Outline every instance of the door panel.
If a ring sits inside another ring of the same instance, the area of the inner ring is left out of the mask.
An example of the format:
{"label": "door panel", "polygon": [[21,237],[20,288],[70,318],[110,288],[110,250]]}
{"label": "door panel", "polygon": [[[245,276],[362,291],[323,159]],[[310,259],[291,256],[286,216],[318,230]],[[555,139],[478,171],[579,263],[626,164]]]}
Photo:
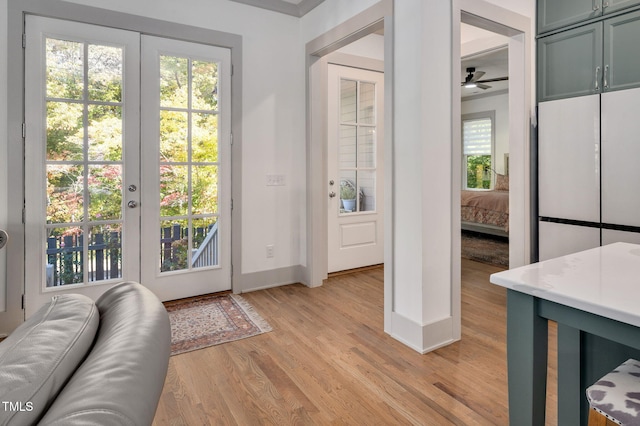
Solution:
{"label": "door panel", "polygon": [[573,253],[593,248],[600,246],[600,229],[573,225],[547,222],[539,222],[539,257],[540,261],[551,259]]}
{"label": "door panel", "polygon": [[605,53],[603,75],[604,80],[603,85],[605,91],[622,90],[640,86],[640,45],[638,41],[640,37],[640,12],[634,12],[608,19],[604,21],[604,49]]}
{"label": "door panel", "polygon": [[230,50],[221,48],[142,35],[143,76],[142,95],[143,174],[142,227],[142,281],[163,300],[168,300],[231,289],[230,214],[231,203],[230,188]]}
{"label": "door panel", "polygon": [[[538,28],[538,33],[542,33],[599,16],[603,12],[599,6],[596,10],[594,0],[567,0],[560,1],[556,0],[538,0],[537,4]],[[595,0],[598,3],[602,0]]]}
{"label": "door panel", "polygon": [[595,222],[600,222],[600,95],[593,95],[539,103],[539,216]]}
{"label": "door panel", "polygon": [[26,256],[26,316],[30,315],[54,294],[77,292],[96,298],[114,282],[139,279],[139,263],[138,210],[125,208],[127,202],[138,202],[137,194],[126,190],[127,185],[139,185],[139,154],[138,150],[139,92],[137,84],[139,56],[139,39],[136,33],[27,15],[26,75],[25,210]]}
{"label": "door panel", "polygon": [[329,65],[329,77],[328,160],[329,192],[328,215],[328,271],[332,272],[383,263],[383,205],[382,201],[383,173],[383,77],[382,73],[334,65]]}
{"label": "door panel", "polygon": [[537,92],[539,102],[577,96],[583,96],[600,92],[602,75],[602,23],[596,23],[540,38],[537,44],[538,79]]}
{"label": "door panel", "polygon": [[640,133],[640,123],[637,118],[637,112],[640,108],[640,88],[602,94],[602,222],[610,224],[634,226],[640,227],[640,171],[636,161],[640,156],[640,144],[637,137]]}

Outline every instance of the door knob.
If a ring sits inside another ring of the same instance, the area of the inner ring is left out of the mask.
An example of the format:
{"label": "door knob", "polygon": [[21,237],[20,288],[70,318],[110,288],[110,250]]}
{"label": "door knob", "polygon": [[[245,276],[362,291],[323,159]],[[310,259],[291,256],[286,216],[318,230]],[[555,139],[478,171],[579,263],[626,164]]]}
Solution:
{"label": "door knob", "polygon": [[329,197],[332,198],[334,198],[336,195],[337,194],[333,191],[329,193]]}
{"label": "door knob", "polygon": [[128,205],[129,208],[136,208],[138,204],[136,201],[132,200],[130,201],[129,201],[127,205]]}

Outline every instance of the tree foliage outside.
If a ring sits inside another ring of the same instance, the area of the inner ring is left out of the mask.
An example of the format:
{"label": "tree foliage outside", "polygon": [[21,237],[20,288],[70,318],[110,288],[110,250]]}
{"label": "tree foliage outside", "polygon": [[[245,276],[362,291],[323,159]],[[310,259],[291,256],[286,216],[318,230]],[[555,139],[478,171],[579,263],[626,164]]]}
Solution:
{"label": "tree foliage outside", "polygon": [[[491,189],[491,172],[492,168],[491,163],[491,155],[477,155],[473,156],[467,156],[467,188],[474,188]],[[478,174],[479,168],[481,172]]]}
{"label": "tree foliage outside", "polygon": [[[123,217],[123,85],[123,48],[48,38],[46,42],[46,128],[47,220],[49,236],[80,235],[91,230],[84,224],[88,221],[108,222],[110,230],[120,230]],[[194,215],[215,223],[218,210],[218,86],[217,63],[172,56],[160,56],[160,141],[159,169],[160,173],[160,213],[163,221],[179,220]],[[193,246],[200,243],[192,239]]]}

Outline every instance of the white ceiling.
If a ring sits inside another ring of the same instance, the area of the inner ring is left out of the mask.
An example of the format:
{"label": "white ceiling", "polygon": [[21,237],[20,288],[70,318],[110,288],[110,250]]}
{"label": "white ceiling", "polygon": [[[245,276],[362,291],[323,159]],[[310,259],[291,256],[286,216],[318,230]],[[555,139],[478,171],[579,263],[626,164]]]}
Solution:
{"label": "white ceiling", "polygon": [[[466,69],[469,67],[475,67],[477,71],[484,71],[485,73],[481,80],[508,76],[508,51],[507,44],[508,40],[506,37],[472,26],[463,23],[461,26],[461,50],[462,54],[461,63],[461,73],[463,80],[467,74]],[[508,90],[508,81],[485,83],[492,88],[484,90],[479,88],[461,88],[463,98],[471,96],[482,95]]]}

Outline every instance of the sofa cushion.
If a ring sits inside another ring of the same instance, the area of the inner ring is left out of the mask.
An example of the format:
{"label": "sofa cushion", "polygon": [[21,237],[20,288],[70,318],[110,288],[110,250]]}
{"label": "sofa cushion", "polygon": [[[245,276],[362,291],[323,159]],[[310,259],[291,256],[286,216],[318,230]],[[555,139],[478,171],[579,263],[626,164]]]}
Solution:
{"label": "sofa cushion", "polygon": [[55,295],[49,303],[43,306],[23,323],[0,344],[0,400],[3,404],[0,408],[0,425],[18,425],[35,424],[44,413],[90,350],[98,328],[99,317],[97,308],[91,299],[81,295]]}
{"label": "sofa cushion", "polygon": [[67,384],[42,420],[42,424],[67,426],[80,425],[150,425],[153,420],[168,368],[171,334],[168,315],[163,305],[152,292],[140,284],[132,282],[125,282],[110,288],[96,302],[100,315],[100,324],[95,343],[90,354]]}

